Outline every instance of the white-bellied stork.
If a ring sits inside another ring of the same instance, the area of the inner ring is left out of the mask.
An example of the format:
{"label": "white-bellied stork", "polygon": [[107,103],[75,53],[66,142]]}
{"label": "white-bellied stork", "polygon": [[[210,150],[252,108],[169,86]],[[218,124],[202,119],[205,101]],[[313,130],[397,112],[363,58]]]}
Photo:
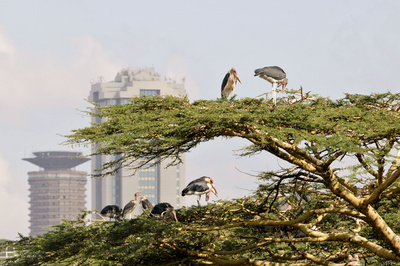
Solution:
{"label": "white-bellied stork", "polygon": [[164,202],[165,203],[160,203],[155,205],[152,210],[149,216],[157,219],[164,218],[165,214],[166,215],[174,220],[178,222],[174,208],[171,204]]}
{"label": "white-bellied stork", "polygon": [[232,93],[234,88],[236,85],[236,84],[238,80],[241,84],[241,81],[234,67],[228,71],[228,72],[225,76],[222,82],[221,89],[221,97],[226,98],[228,98],[231,93]]}
{"label": "white-bellied stork", "polygon": [[111,221],[111,218],[113,218],[116,220],[121,221],[122,210],[119,206],[115,205],[106,205],[101,211],[100,213],[103,217],[104,215],[103,219],[104,221],[104,217],[109,217]]}
{"label": "white-bellied stork", "polygon": [[124,208],[122,214],[122,216],[125,220],[125,216],[129,213],[131,219],[131,214],[138,204],[138,199],[140,195],[140,192],[136,192],[135,194],[135,198],[127,203]]}
{"label": "white-bellied stork", "polygon": [[274,105],[276,105],[276,89],[280,86],[282,86],[282,92],[284,92],[288,83],[288,79],[286,78],[286,74],[283,69],[277,66],[266,66],[268,67],[260,68],[255,70],[255,75],[253,76],[258,76],[266,80],[272,84],[272,93]]}
{"label": "white-bellied stork", "polygon": [[212,192],[218,197],[216,188],[215,188],[213,180],[209,177],[205,176],[202,177],[192,181],[187,185],[185,189],[183,189],[181,194],[182,196],[189,195],[198,195],[198,200],[197,198],[198,206],[200,206],[200,203],[201,195],[206,194],[206,201],[210,200],[209,199],[210,193]]}
{"label": "white-bellied stork", "polygon": [[140,202],[140,204],[143,210],[147,210],[151,211],[153,208],[153,204],[144,196],[142,196]]}

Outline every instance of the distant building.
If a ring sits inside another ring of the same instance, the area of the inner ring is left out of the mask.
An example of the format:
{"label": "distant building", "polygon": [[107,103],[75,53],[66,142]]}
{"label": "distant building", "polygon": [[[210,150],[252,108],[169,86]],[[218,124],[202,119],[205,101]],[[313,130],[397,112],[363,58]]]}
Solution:
{"label": "distant building", "polygon": [[41,167],[39,171],[34,171],[28,172],[28,177],[30,196],[30,236],[41,235],[49,230],[50,226],[62,223],[62,219],[75,219],[80,212],[85,209],[86,200],[85,187],[87,180],[87,172],[74,170],[75,167],[89,160],[88,158],[78,158],[82,153],[78,152],[56,151],[47,151],[43,152],[34,152],[35,157],[22,159]]}
{"label": "distant building", "polygon": [[[145,167],[134,174],[132,170],[124,168],[112,176],[108,176],[102,179],[92,179],[92,209],[100,210],[105,206],[111,204],[115,204],[123,208],[125,204],[134,198],[135,192],[139,191],[154,204],[161,202],[168,202],[175,207],[179,207],[184,205],[184,198],[180,196],[180,192],[185,186],[185,171],[184,164],[180,164],[173,167],[166,168],[168,162],[164,161],[152,167]],[[114,81],[105,82],[101,79],[96,82],[92,82],[89,100],[103,106],[122,104],[127,104],[131,98],[140,96],[169,95],[180,97],[186,96],[186,91],[184,87],[184,80],[180,83],[168,78],[163,79],[152,69],[141,69],[137,70],[127,69],[122,69],[116,76]],[[100,169],[103,163],[117,159],[110,156],[99,155],[92,157],[92,173],[96,169]],[[98,117],[93,117],[92,122],[99,123],[104,122]],[[133,214],[139,214],[139,208],[137,208]]]}

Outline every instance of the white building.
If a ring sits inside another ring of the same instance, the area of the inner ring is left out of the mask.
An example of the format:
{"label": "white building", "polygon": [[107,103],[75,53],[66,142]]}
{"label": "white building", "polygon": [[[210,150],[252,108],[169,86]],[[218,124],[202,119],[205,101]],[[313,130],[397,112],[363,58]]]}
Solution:
{"label": "white building", "polygon": [[[168,162],[164,161],[155,166],[141,169],[134,174],[132,170],[124,168],[114,175],[99,179],[92,178],[92,209],[100,210],[107,205],[114,204],[122,207],[134,198],[134,194],[139,191],[154,204],[162,202],[168,202],[175,207],[178,208],[185,205],[184,198],[179,194],[185,186],[185,171],[184,164],[180,164],[172,167],[166,168]],[[129,99],[143,95],[149,96],[156,95],[170,95],[180,97],[186,96],[186,91],[183,84],[166,78],[162,79],[153,69],[141,69],[137,70],[127,69],[122,69],[116,76],[114,81],[104,82],[102,80],[92,83],[91,89],[89,97],[89,101],[105,106],[120,104],[127,104]],[[92,157],[92,173],[96,169],[100,169],[103,163],[115,159],[110,156],[101,155]],[[94,117],[91,122],[102,123],[100,118]],[[140,213],[140,208],[136,208],[134,214]]]}

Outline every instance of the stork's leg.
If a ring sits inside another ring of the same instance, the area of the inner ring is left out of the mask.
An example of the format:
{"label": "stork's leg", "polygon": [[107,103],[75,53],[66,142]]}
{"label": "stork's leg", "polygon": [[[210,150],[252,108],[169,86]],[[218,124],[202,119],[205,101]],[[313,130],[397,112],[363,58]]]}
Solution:
{"label": "stork's leg", "polygon": [[277,83],[273,83],[272,86],[272,90],[273,104],[276,105],[276,95]]}
{"label": "stork's leg", "polygon": [[198,199],[197,200],[198,206],[202,206],[200,204],[201,195],[198,195]]}

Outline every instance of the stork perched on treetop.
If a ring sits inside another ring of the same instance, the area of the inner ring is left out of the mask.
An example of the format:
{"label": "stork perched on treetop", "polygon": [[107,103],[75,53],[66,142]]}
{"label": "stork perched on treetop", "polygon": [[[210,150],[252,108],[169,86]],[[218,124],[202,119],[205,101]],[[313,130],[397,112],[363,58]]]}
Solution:
{"label": "stork perched on treetop", "polygon": [[189,195],[198,195],[198,200],[197,198],[198,206],[200,206],[200,203],[201,195],[206,194],[206,201],[210,200],[209,199],[210,193],[212,192],[218,197],[216,188],[215,188],[213,180],[209,177],[204,176],[202,177],[192,181],[187,185],[185,189],[183,189],[181,194],[182,196]]}
{"label": "stork perched on treetop", "polygon": [[236,84],[238,80],[241,84],[241,81],[234,67],[232,69],[228,71],[223,80],[221,87],[221,97],[226,98],[228,98],[231,93],[232,93],[234,88],[236,85]]}
{"label": "stork perched on treetop", "polygon": [[255,70],[255,75],[253,76],[258,76],[266,80],[272,84],[272,92],[274,105],[276,105],[276,89],[280,86],[282,86],[282,92],[284,92],[288,83],[288,79],[286,78],[286,74],[283,69],[277,66],[267,66],[269,67],[260,68]]}

